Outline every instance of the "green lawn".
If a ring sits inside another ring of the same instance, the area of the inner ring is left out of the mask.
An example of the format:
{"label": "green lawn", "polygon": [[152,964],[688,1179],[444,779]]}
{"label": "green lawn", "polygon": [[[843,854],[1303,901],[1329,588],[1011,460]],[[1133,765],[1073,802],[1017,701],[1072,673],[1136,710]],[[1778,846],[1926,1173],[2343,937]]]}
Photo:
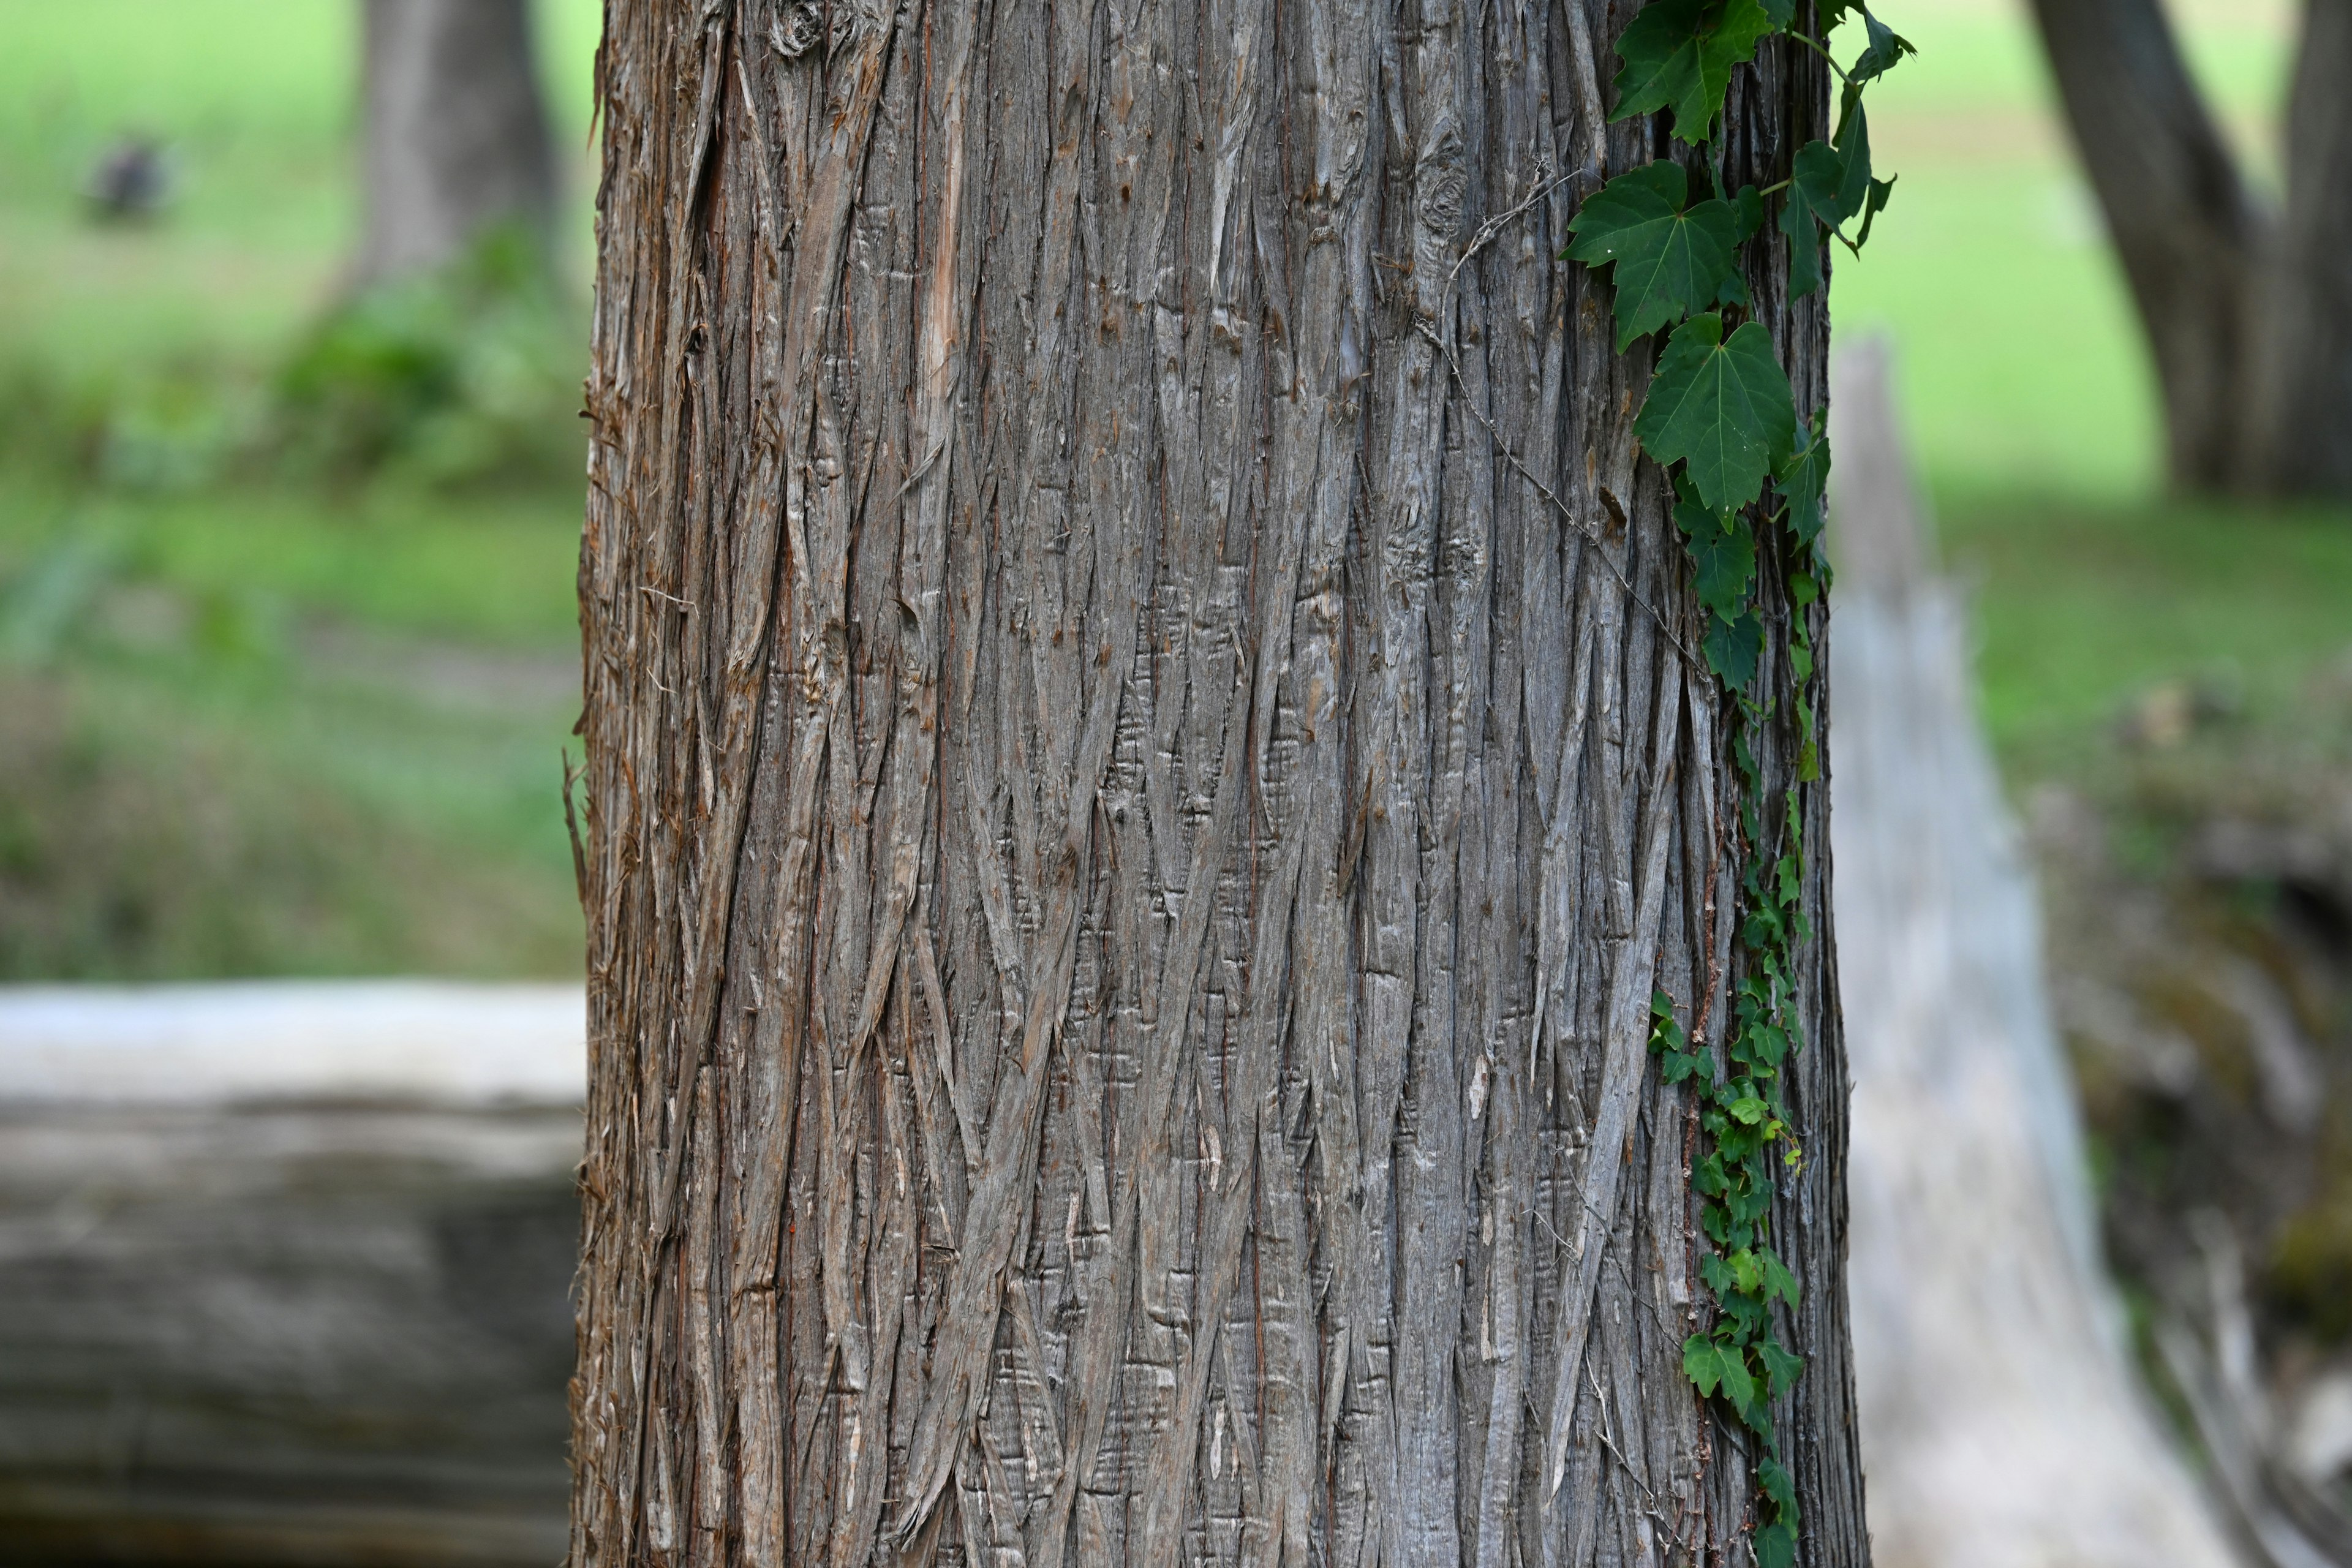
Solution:
{"label": "green lawn", "polygon": [[[577,917],[555,781],[576,701],[568,682],[579,494],[571,482],[456,493],[383,483],[342,489],[174,465],[253,421],[275,367],[334,299],[352,225],[355,0],[0,0],[0,904],[58,910],[37,941],[0,910],[0,974],[403,969],[558,973],[575,963]],[[2014,775],[2062,774],[2100,744],[2119,705],[2152,680],[2225,670],[2253,693],[2287,693],[2352,639],[2352,517],[2179,506],[2160,500],[2156,411],[2134,322],[2048,93],[2021,0],[1885,0],[1885,16],[1922,49],[1872,93],[1878,160],[1902,181],[1867,254],[1838,266],[1832,298],[1840,331],[1890,331],[1919,458],[1939,508],[1947,558],[1976,594],[1987,717]],[[2293,0],[2176,0],[2198,70],[2262,181],[2276,168],[2272,119],[2292,48]],[[587,277],[587,86],[598,0],[540,0],[550,101],[572,156],[572,280]],[[96,153],[126,130],[168,142],[181,194],[160,223],[109,229],[84,219],[78,184]]]}

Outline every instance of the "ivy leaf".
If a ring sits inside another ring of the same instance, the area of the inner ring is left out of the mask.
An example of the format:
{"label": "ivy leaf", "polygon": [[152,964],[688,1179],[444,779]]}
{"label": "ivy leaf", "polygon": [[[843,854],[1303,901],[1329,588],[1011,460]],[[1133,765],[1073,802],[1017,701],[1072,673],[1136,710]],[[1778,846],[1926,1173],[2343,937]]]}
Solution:
{"label": "ivy leaf", "polygon": [[1777,1295],[1793,1309],[1800,1305],[1800,1287],[1783,1261],[1770,1248],[1758,1248],[1756,1256],[1760,1265],[1765,1300],[1769,1301]]}
{"label": "ivy leaf", "polygon": [[1757,1347],[1771,1394],[1776,1397],[1792,1386],[1803,1365],[1801,1358],[1780,1345],[1774,1340],[1767,1338],[1759,1342]]}
{"label": "ivy leaf", "polygon": [[1852,243],[1853,250],[1859,251],[1867,240],[1876,216],[1885,207],[1896,178],[1891,176],[1885,180],[1872,179],[1869,184],[1869,194],[1864,205],[1861,229]]}
{"label": "ivy leaf", "polygon": [[1727,518],[1703,506],[1685,481],[1673,512],[1674,521],[1684,534],[1694,568],[1696,590],[1700,600],[1717,617],[1731,620],[1746,606],[1757,556],[1750,530],[1734,515]]}
{"label": "ivy leaf", "polygon": [[1744,1409],[1754,1401],[1755,1386],[1743,1352],[1737,1347],[1720,1343],[1703,1335],[1692,1335],[1685,1342],[1683,1360],[1685,1373],[1702,1394],[1712,1398],[1718,1391],[1734,1405]]}
{"label": "ivy leaf", "polygon": [[1764,204],[1762,195],[1756,185],[1751,183],[1742,186],[1730,202],[1735,216],[1735,235],[1738,241],[1743,244],[1759,231],[1764,222]]}
{"label": "ivy leaf", "polygon": [[1686,174],[1672,160],[1658,160],[1614,178],[1584,203],[1569,226],[1576,236],[1565,256],[1591,266],[1612,264],[1619,353],[1645,332],[1675,323],[1714,301],[1727,279],[1736,279],[1737,215],[1731,203],[1715,198],[1685,209]]}
{"label": "ivy leaf", "polygon": [[1773,16],[1759,0],[1651,0],[1626,28],[1615,47],[1622,63],[1612,83],[1620,100],[1612,121],[1661,110],[1673,111],[1675,138],[1695,146],[1705,141],[1722,103],[1733,68],[1752,59],[1758,41],[1776,28]]}
{"label": "ivy leaf", "polygon": [[1885,73],[1905,56],[1916,54],[1916,47],[1878,20],[1865,6],[1858,6],[1864,18],[1868,43],[1864,51],[1849,69],[1850,90]]}
{"label": "ivy leaf", "polygon": [[1756,1475],[1759,1487],[1774,1504],[1780,1516],[1785,1518],[1795,1513],[1797,1504],[1793,1479],[1783,1464],[1768,1456],[1758,1464]]}
{"label": "ivy leaf", "polygon": [[1854,105],[1839,130],[1843,144],[1812,141],[1797,153],[1780,227],[1790,244],[1790,298],[1808,296],[1822,285],[1820,226],[1833,230],[1864,206],[1871,186],[1866,126],[1858,105]]}
{"label": "ivy leaf", "polygon": [[1779,1519],[1769,1524],[1759,1525],[1751,1531],[1750,1542],[1757,1568],[1793,1568],[1796,1542],[1793,1526],[1785,1519]]}
{"label": "ivy leaf", "polygon": [[1811,548],[1820,537],[1825,522],[1825,489],[1831,464],[1831,454],[1825,433],[1823,414],[1817,411],[1801,433],[1803,441],[1774,469],[1774,481],[1788,507],[1788,525],[1801,547]]}
{"label": "ivy leaf", "polygon": [[1693,1335],[1685,1342],[1683,1363],[1685,1374],[1703,1395],[1713,1397],[1720,1384],[1722,1373],[1719,1346],[1703,1335]]}
{"label": "ivy leaf", "polygon": [[1770,18],[1774,30],[1785,29],[1793,18],[1795,10],[1795,0],[1759,0]]}
{"label": "ivy leaf", "polygon": [[1789,289],[1791,300],[1802,299],[1820,289],[1823,282],[1820,221],[1802,188],[1791,180],[1779,226],[1789,244]]}
{"label": "ivy leaf", "polygon": [[1793,450],[1796,430],[1793,395],[1764,327],[1750,321],[1725,340],[1719,314],[1695,315],[1674,332],[1660,359],[1634,431],[1643,448],[1659,464],[1685,461],[1686,474],[1704,506],[1719,513],[1733,511],[1757,500],[1767,473]]}
{"label": "ivy leaf", "polygon": [[1729,689],[1744,689],[1752,682],[1760,659],[1762,626],[1753,612],[1744,612],[1731,622],[1711,617],[1705,635],[1703,652],[1710,668]]}
{"label": "ivy leaf", "polygon": [[1811,202],[1833,226],[1841,226],[1864,208],[1871,183],[1871,159],[1865,110],[1856,89],[1847,89],[1848,104],[1832,142],[1835,183],[1832,199]]}

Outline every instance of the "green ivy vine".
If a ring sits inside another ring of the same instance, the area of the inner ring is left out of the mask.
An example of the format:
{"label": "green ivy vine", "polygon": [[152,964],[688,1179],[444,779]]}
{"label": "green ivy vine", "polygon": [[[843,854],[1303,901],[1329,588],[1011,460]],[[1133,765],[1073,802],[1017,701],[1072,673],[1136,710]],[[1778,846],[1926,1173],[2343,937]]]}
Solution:
{"label": "green ivy vine", "polygon": [[[1691,1085],[1704,1137],[1692,1170],[1707,1249],[1699,1268],[1717,1310],[1714,1321],[1685,1342],[1683,1367],[1703,1398],[1721,1398],[1761,1444],[1751,1544],[1759,1568],[1787,1568],[1795,1556],[1799,1508],[1771,1421],[1770,1402],[1791,1388],[1803,1362],[1778,1338],[1772,1309],[1800,1305],[1799,1283],[1769,1242],[1776,1169],[1801,1166],[1782,1090],[1784,1066],[1803,1043],[1790,1007],[1792,948],[1811,935],[1801,908],[1804,855],[1798,787],[1819,778],[1813,658],[1806,613],[1828,580],[1820,547],[1830,458],[1822,411],[1801,412],[1765,326],[1755,320],[1738,258],[1777,205],[1792,300],[1821,289],[1828,237],[1858,252],[1894,186],[1872,172],[1863,89],[1916,50],[1855,0],[1814,0],[1814,36],[1797,26],[1798,0],[1650,0],[1619,38],[1615,121],[1663,110],[1708,186],[1696,201],[1685,163],[1664,157],[1616,176],[1581,203],[1563,259],[1611,269],[1618,353],[1650,335],[1657,351],[1648,395],[1633,428],[1642,449],[1674,476],[1673,520],[1684,540],[1706,626],[1701,654],[1737,703],[1730,738],[1738,778],[1737,984],[1727,1006],[1721,1056],[1687,1037],[1665,993],[1654,996],[1650,1042],[1666,1083]],[[1836,132],[1797,150],[1787,179],[1727,192],[1712,143],[1732,72],[1775,34],[1821,56],[1843,84]],[[1788,695],[1800,730],[1797,774],[1780,805],[1779,855],[1768,849],[1767,792],[1751,739],[1773,717],[1774,694],[1755,689],[1764,643],[1759,555],[1778,551],[1791,605]],[[1850,16],[1864,23],[1865,48],[1842,68],[1826,47],[1829,32]]]}

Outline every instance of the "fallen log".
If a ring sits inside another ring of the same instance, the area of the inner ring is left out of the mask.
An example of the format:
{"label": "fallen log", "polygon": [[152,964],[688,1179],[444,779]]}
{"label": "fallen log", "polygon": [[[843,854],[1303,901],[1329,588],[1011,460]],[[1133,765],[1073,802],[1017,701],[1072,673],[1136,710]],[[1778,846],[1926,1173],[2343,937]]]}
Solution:
{"label": "fallen log", "polygon": [[2035,892],[1974,714],[1963,604],[1930,567],[1923,510],[1896,432],[1884,348],[1868,342],[1833,363],[1833,542],[1837,553],[1832,663],[1832,846],[1842,997],[1853,1073],[1850,1298],[1870,1521],[1876,1568],[2221,1567],[2252,1559],[2230,1540],[2137,1382],[2100,1256],[2076,1106],[2045,996]]}
{"label": "fallen log", "polygon": [[0,993],[0,1549],[9,1563],[550,1565],[564,1552],[568,1413],[583,1017],[577,988],[366,984],[97,990],[57,987]]}

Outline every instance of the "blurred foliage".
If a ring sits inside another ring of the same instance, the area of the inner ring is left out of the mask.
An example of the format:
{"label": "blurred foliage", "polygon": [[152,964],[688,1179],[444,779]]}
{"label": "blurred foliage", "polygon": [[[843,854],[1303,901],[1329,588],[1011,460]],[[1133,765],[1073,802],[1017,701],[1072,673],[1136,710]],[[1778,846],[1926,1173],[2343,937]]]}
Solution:
{"label": "blurred foliage", "polygon": [[388,283],[340,304],[310,330],[275,377],[268,441],[269,454],[296,476],[350,479],[380,474],[430,485],[485,481],[560,483],[581,473],[584,437],[575,417],[585,339],[584,314],[565,301],[534,238],[517,228],[486,234],[465,258],[442,272]]}

